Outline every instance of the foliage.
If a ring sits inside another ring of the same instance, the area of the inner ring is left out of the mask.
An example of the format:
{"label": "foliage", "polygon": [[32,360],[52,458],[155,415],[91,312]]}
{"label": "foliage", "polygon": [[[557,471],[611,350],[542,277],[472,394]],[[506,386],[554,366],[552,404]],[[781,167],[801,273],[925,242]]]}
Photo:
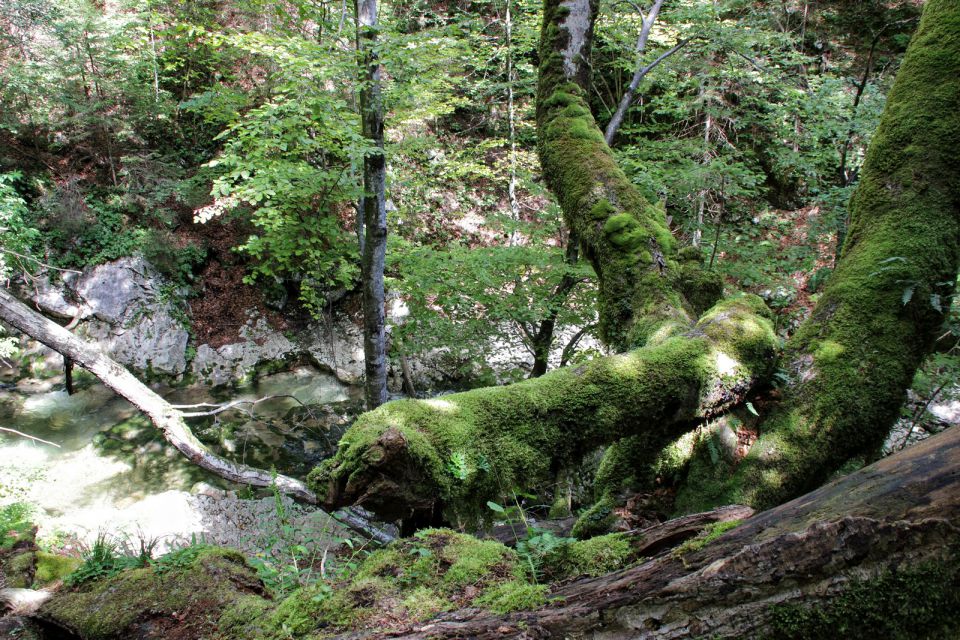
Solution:
{"label": "foliage", "polygon": [[114,576],[127,569],[148,566],[150,559],[149,549],[138,555],[129,555],[122,552],[118,543],[105,534],[100,533],[88,551],[83,554],[83,563],[63,580],[69,586],[76,586],[88,581],[93,581]]}
{"label": "foliage", "polygon": [[32,509],[27,503],[15,502],[10,504],[0,507],[0,533],[2,537],[0,541],[0,551],[10,550],[16,543],[30,535],[33,529],[33,525],[31,521]]}
{"label": "foliage", "polygon": [[[515,351],[522,350],[534,355],[534,339],[542,319],[556,311],[558,327],[583,326],[593,321],[594,278],[586,265],[568,266],[559,248],[534,244],[510,246],[470,247],[455,243],[440,249],[428,246],[419,248],[397,240],[392,248],[393,288],[402,295],[409,314],[394,331],[405,345],[414,345],[417,352],[423,353],[438,349],[448,349],[470,369],[485,362],[506,346]],[[574,278],[578,283],[568,297],[559,301],[553,295],[564,277]]]}

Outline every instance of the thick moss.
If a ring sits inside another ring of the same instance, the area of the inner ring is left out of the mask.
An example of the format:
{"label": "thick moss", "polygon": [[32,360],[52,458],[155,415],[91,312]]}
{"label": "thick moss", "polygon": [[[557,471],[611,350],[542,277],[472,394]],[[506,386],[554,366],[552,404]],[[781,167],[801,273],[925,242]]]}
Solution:
{"label": "thick moss", "polygon": [[851,203],[851,224],[839,263],[812,315],[789,343],[785,359],[794,382],[779,408],[764,420],[761,436],[731,479],[705,483],[690,482],[678,499],[682,511],[695,511],[721,504],[738,503],[767,508],[819,485],[851,458],[871,458],[880,447],[904,400],[905,391],[943,324],[942,302],[952,294],[960,259],[960,116],[960,7],[953,1],[933,0],[925,5],[922,21],[908,49],[866,159],[858,187]]}
{"label": "thick moss", "polygon": [[533,584],[528,582],[514,580],[497,585],[489,589],[475,601],[478,606],[499,613],[503,614],[515,611],[532,609],[538,607],[546,602],[546,596],[549,591],[549,586]]}
{"label": "thick moss", "polygon": [[543,561],[543,574],[552,581],[562,580],[579,576],[599,576],[626,567],[637,559],[629,538],[623,534],[617,533],[595,537],[587,540],[573,541],[560,545],[546,554]]}
{"label": "thick moss", "polygon": [[598,359],[580,367],[557,370],[538,378],[505,387],[480,389],[426,401],[404,400],[389,403],[360,417],[342,438],[337,454],[312,472],[308,478],[329,508],[358,502],[387,518],[435,517],[437,507],[442,508],[449,522],[472,525],[490,514],[485,502],[498,500],[512,489],[551,483],[558,469],[574,467],[584,454],[625,436],[634,435],[653,456],[685,431],[690,421],[734,403],[755,379],[766,375],[777,345],[771,322],[756,311],[763,304],[748,295],[719,304],[690,332],[620,356]]}
{"label": "thick moss", "polygon": [[36,569],[34,577],[35,584],[42,586],[61,580],[71,573],[82,564],[81,560],[77,558],[52,554],[40,551],[36,555]]}
{"label": "thick moss", "polygon": [[36,554],[30,550],[10,555],[3,564],[3,570],[6,582],[6,586],[13,588],[28,588],[32,586],[34,580],[34,576],[36,559]]}
{"label": "thick moss", "polygon": [[[211,548],[203,551],[188,565],[175,567],[161,573],[150,567],[127,570],[106,579],[87,582],[75,590],[61,592],[41,608],[42,616],[88,640],[117,640],[130,637],[165,637],[165,630],[191,625],[196,629],[196,637],[213,637],[217,635],[219,617],[232,608],[239,599],[251,594],[264,593],[261,583],[239,554],[233,551]],[[236,614],[228,621],[236,625]]]}
{"label": "thick moss", "polygon": [[460,607],[474,606],[500,612],[534,608],[544,602],[547,587],[534,584],[530,579],[524,565],[514,551],[495,541],[485,540],[447,530],[425,530],[369,555],[350,577],[334,585],[321,584],[299,591],[283,601],[267,619],[265,625],[265,638],[298,637],[320,632],[329,633],[362,627],[369,620],[400,620],[408,622],[428,619],[440,612]]}

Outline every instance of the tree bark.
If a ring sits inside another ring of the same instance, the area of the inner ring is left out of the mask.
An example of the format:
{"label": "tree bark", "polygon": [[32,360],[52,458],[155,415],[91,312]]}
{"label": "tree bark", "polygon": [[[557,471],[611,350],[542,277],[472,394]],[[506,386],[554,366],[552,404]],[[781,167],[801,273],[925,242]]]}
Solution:
{"label": "tree bark", "polygon": [[373,409],[387,401],[387,371],[385,329],[384,269],[387,233],[385,198],[386,171],[385,167],[383,107],[380,82],[381,68],[377,51],[377,0],[355,0],[357,20],[357,44],[361,73],[360,107],[363,133],[375,150],[365,156],[363,176],[364,183],[363,214],[365,237],[362,247],[363,308],[364,322],[365,396],[368,409]]}
{"label": "tree bark", "polygon": [[[500,615],[474,610],[455,611],[404,631],[355,633],[343,638],[471,639],[530,638],[665,640],[704,638],[791,638],[870,637],[871,627],[856,628],[858,635],[845,635],[841,625],[866,620],[866,624],[899,626],[920,637],[945,637],[960,624],[954,604],[960,579],[960,557],[951,545],[960,533],[960,429],[954,428],[772,510],[755,515],[711,542],[673,549],[639,565],[595,578],[580,579],[554,588],[548,597],[550,603],[536,610]],[[919,586],[920,594],[884,590],[884,581],[896,583],[899,575]],[[838,620],[831,623],[830,612],[837,612]]]}

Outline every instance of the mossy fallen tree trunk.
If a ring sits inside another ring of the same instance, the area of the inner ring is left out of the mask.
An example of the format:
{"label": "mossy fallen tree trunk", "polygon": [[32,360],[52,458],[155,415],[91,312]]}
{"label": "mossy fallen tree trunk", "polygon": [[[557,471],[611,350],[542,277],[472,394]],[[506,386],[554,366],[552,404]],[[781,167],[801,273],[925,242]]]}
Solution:
{"label": "mossy fallen tree trunk", "polygon": [[526,561],[502,544],[447,530],[423,531],[369,555],[345,578],[296,591],[284,599],[272,600],[237,553],[194,546],[155,561],[153,566],[127,570],[60,591],[36,613],[41,620],[84,640],[152,639],[169,637],[277,640],[299,638],[605,638],[609,639],[752,638],[954,638],[960,622],[960,429],[956,428],[773,510],[753,515],[749,508],[731,507],[679,519],[633,534],[618,534],[560,545],[543,556],[540,584],[531,583]]}
{"label": "mossy fallen tree trunk", "polygon": [[657,451],[698,422],[740,402],[756,381],[767,377],[778,343],[762,302],[754,296],[741,296],[715,305],[690,331],[623,355],[598,359],[584,365],[557,370],[539,378],[503,387],[480,389],[429,400],[398,400],[361,416],[342,438],[337,454],[312,472],[309,481],[327,509],[357,503],[391,520],[401,519],[427,525],[441,516],[452,523],[474,524],[489,512],[484,504],[518,487],[550,482],[559,470],[577,463],[585,453],[630,434],[644,439],[647,450]]}
{"label": "mossy fallen tree trunk", "polygon": [[719,536],[705,536],[699,544],[687,543],[639,565],[594,578],[580,579],[550,590],[548,604],[534,611],[498,615],[473,609],[449,613],[404,631],[359,633],[339,637],[424,639],[463,638],[591,638],[653,640],[700,638],[953,638],[960,626],[960,428],[955,428],[783,505],[754,516]]}
{"label": "mossy fallen tree trunk", "polygon": [[[540,382],[472,392],[429,403],[401,403],[361,418],[345,437],[337,457],[314,472],[310,480],[328,506],[360,502],[390,517],[428,516],[441,504],[452,522],[482,508],[483,501],[517,487],[529,487],[575,461],[592,446],[614,444],[608,468],[636,470],[656,458],[661,449],[697,421],[732,404],[702,402],[719,369],[701,366],[715,349],[691,331],[691,319],[717,298],[717,279],[677,256],[662,211],[644,200],[619,169],[588,108],[586,65],[597,7],[591,0],[545,0],[537,104],[540,153],[546,179],[601,282],[600,313],[605,338],[616,348],[637,350],[575,370],[558,370]],[[685,478],[680,480],[677,512],[703,511],[725,503],[769,507],[817,486],[850,461],[874,458],[904,398],[905,391],[943,322],[960,260],[960,9],[954,0],[930,1],[895,83],[851,207],[852,225],[841,260],[814,313],[789,344],[786,373],[793,378],[778,407],[768,408],[759,425],[760,437],[745,458],[722,463],[696,454]],[[746,392],[769,367],[758,358],[743,358],[729,341],[727,353],[747,369],[722,382]],[[595,519],[609,510],[615,487],[605,487]],[[772,352],[772,336],[756,354]],[[757,311],[749,324],[761,324]]]}

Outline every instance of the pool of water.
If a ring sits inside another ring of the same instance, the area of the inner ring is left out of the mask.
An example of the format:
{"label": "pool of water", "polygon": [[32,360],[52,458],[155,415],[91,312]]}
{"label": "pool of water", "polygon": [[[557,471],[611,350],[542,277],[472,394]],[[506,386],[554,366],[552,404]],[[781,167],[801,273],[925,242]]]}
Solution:
{"label": "pool of water", "polygon": [[[181,538],[210,531],[210,519],[221,518],[209,496],[236,500],[224,491],[239,490],[196,467],[162,439],[151,423],[126,401],[84,374],[78,377],[79,391],[69,396],[58,381],[27,380],[0,390],[0,425],[60,445],[56,447],[0,432],[0,504],[23,500],[37,507],[42,536],[73,538],[88,542],[102,531],[154,538]],[[306,367],[265,377],[250,386],[229,392],[212,392],[204,387],[154,388],[172,403],[180,405],[234,401],[250,401],[229,412],[188,421],[196,434],[213,450],[232,459],[301,477],[318,461],[329,455],[359,406],[359,390],[339,383],[333,376]],[[254,399],[279,396],[253,404]],[[203,411],[209,406],[188,410]]]}

